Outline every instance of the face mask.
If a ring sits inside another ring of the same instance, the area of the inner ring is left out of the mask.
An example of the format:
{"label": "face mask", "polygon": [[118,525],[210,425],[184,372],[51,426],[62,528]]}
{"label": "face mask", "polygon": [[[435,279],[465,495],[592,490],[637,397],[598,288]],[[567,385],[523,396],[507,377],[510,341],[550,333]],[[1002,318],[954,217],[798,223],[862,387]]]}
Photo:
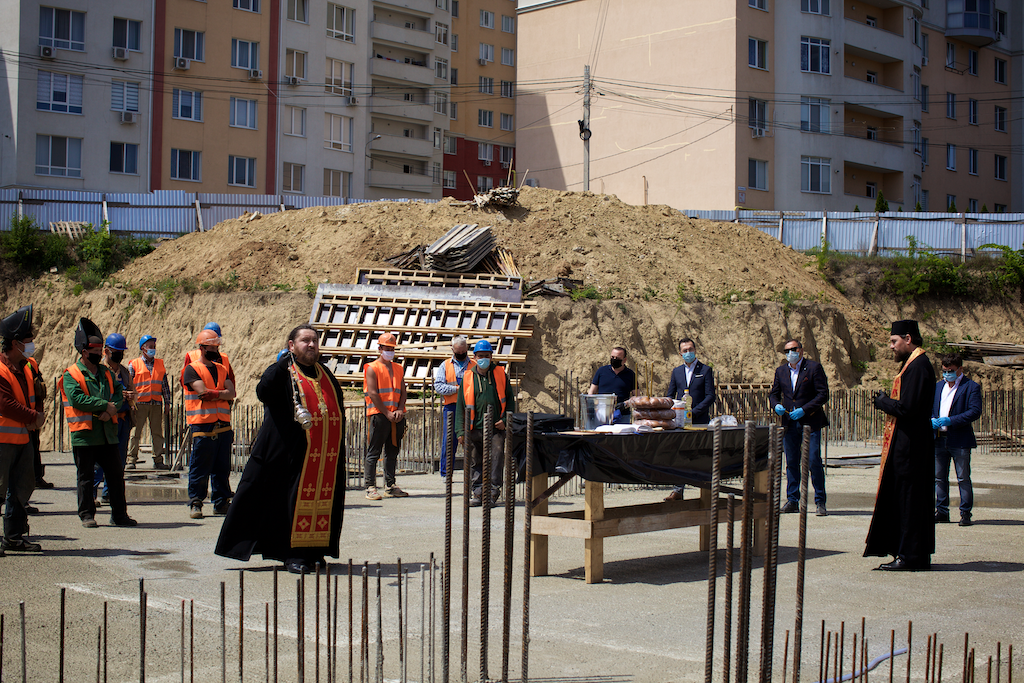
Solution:
{"label": "face mask", "polygon": [[800,352],[797,350],[786,351],[786,357],[787,361],[791,364],[797,363],[800,359]]}
{"label": "face mask", "polygon": [[954,371],[943,371],[942,374],[943,379],[947,382],[955,382],[958,374]]}
{"label": "face mask", "polygon": [[219,362],[221,359],[221,355],[219,351],[213,350],[209,350],[204,352],[205,359],[215,362]]}
{"label": "face mask", "polygon": [[115,363],[120,363],[123,359],[124,355],[124,351],[113,351],[110,355],[110,360]]}
{"label": "face mask", "polygon": [[688,364],[692,364],[695,360],[696,356],[694,351],[688,351],[683,353],[682,354],[682,359],[684,363]]}
{"label": "face mask", "polygon": [[476,362],[478,366],[481,370],[486,371],[490,366],[491,362],[491,358],[477,358]]}
{"label": "face mask", "polygon": [[87,358],[90,363],[94,365],[98,365],[100,363],[102,356],[98,353],[92,353],[87,355]]}
{"label": "face mask", "polygon": [[34,342],[29,342],[23,344],[24,348],[22,354],[27,358],[34,356],[35,346]]}
{"label": "face mask", "polygon": [[614,368],[618,368],[622,366],[623,360],[619,358],[613,357],[610,360],[610,365]]}
{"label": "face mask", "polygon": [[468,352],[465,352],[461,353],[455,353],[454,355],[455,359],[461,362],[466,360],[468,356]]}
{"label": "face mask", "polygon": [[156,349],[145,349],[144,352],[146,358],[153,359],[155,356]]}
{"label": "face mask", "polygon": [[389,362],[393,361],[396,353],[392,350],[385,350],[380,352],[381,358]]}

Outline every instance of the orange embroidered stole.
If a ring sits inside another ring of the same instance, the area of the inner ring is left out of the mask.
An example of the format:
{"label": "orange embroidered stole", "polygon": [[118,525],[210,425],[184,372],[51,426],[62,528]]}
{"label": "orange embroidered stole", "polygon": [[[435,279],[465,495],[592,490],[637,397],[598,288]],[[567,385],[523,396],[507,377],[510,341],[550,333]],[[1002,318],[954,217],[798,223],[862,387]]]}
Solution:
{"label": "orange embroidered stole", "polygon": [[[879,487],[881,486],[882,476],[887,458],[891,448],[895,430],[897,417],[886,414],[886,420],[884,429],[879,474]],[[925,354],[924,350],[918,346],[912,353],[910,357],[894,379],[893,384],[892,391],[890,395],[892,399],[897,400],[900,398],[901,377],[909,365],[917,358]]]}
{"label": "orange embroidered stole", "polygon": [[306,447],[293,518],[290,543],[292,547],[323,547],[329,545],[331,534],[331,515],[337,482],[338,459],[342,449],[342,401],[336,393],[333,385],[318,364],[315,379],[308,378],[294,366],[292,375],[299,384],[302,403],[312,415],[313,424],[310,430],[305,431]]}

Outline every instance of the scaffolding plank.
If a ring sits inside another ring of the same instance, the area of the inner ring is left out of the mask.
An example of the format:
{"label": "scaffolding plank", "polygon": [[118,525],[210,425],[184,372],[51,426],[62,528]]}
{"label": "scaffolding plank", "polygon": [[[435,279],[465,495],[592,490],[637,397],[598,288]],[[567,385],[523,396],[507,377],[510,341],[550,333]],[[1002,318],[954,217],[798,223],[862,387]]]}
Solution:
{"label": "scaffolding plank", "polygon": [[523,278],[487,273],[460,273],[395,269],[384,269],[364,268],[357,271],[357,283],[363,285],[406,286],[424,286],[450,288],[501,289],[523,289]]}

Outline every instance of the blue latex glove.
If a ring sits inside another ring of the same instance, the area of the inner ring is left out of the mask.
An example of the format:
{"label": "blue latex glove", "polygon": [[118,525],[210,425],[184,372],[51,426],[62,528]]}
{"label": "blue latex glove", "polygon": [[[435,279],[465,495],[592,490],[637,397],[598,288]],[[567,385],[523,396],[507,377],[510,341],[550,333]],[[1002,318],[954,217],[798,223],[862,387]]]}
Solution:
{"label": "blue latex glove", "polygon": [[950,417],[940,417],[935,420],[937,423],[938,427],[946,427],[950,426],[951,422]]}
{"label": "blue latex glove", "polygon": [[774,409],[775,413],[779,416],[783,416],[786,412],[784,408],[781,404],[777,404]]}
{"label": "blue latex glove", "polygon": [[795,420],[799,420],[805,415],[805,411],[801,408],[797,408],[790,412],[789,415],[790,419]]}
{"label": "blue latex glove", "polygon": [[939,419],[937,418],[931,418],[931,425],[933,429],[939,429],[941,425]]}

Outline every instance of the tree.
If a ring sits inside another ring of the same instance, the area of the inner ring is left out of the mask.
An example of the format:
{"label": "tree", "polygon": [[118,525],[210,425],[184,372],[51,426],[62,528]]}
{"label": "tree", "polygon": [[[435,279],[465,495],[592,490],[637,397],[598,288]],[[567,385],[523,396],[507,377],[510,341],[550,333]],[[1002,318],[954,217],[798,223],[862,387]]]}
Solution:
{"label": "tree", "polygon": [[878,192],[875,203],[875,212],[880,213],[889,211],[889,206],[887,201],[886,201],[882,192]]}
{"label": "tree", "polygon": [[923,208],[920,202],[921,201],[918,201],[915,206],[915,212],[923,212]]}
{"label": "tree", "polygon": [[957,208],[955,204],[955,201],[951,201],[948,206],[947,208],[947,212],[950,213],[955,213],[957,212]]}
{"label": "tree", "polygon": [[987,204],[983,204],[981,208],[980,213],[989,213],[989,209],[987,208]]}

